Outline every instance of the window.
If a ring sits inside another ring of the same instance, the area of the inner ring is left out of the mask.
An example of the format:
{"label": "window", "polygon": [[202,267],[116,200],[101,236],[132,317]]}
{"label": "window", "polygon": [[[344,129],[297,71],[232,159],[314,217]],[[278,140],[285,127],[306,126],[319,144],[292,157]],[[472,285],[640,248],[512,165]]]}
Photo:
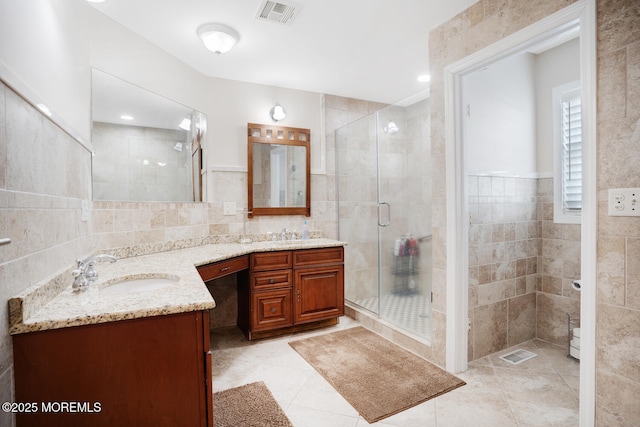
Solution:
{"label": "window", "polygon": [[582,200],[582,115],[580,89],[580,82],[576,81],[553,89],[554,115],[554,142],[555,162],[554,185],[554,221],[558,223],[580,223]]}

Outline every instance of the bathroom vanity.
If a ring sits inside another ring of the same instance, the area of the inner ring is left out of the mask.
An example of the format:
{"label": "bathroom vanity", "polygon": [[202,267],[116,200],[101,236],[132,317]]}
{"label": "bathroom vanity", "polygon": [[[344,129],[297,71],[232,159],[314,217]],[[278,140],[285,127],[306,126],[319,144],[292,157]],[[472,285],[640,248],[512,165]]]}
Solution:
{"label": "bathroom vanity", "polygon": [[183,313],[56,329],[13,336],[14,350],[15,402],[34,402],[36,411],[16,414],[17,426],[110,426],[143,425],[150,421],[155,425],[213,426],[213,414],[208,310]]}
{"label": "bathroom vanity", "polygon": [[238,273],[238,326],[249,340],[266,337],[335,324],[344,313],[344,248],[338,247],[258,252],[229,260],[197,267],[202,279],[206,282],[234,273]]}
{"label": "bathroom vanity", "polygon": [[[132,253],[112,264],[95,264],[100,277],[86,292],[73,292],[71,271],[22,292],[9,300],[9,318],[14,350],[15,400],[31,411],[20,411],[16,416],[17,426],[70,425],[112,426],[117,425],[166,425],[213,426],[211,355],[209,337],[209,311],[216,305],[204,282],[231,274],[238,274],[238,324],[249,340],[337,323],[344,310],[344,243],[327,239],[312,239],[307,241],[257,242],[249,245],[233,244],[212,244],[143,255]],[[137,283],[149,279],[162,279],[165,284],[156,289],[126,288],[127,283]]]}

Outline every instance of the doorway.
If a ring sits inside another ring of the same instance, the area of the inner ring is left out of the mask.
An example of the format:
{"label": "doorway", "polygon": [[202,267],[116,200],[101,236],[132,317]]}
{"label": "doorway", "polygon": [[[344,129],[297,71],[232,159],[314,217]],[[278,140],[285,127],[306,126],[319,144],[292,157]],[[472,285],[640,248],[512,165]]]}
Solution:
{"label": "doorway", "polygon": [[469,282],[468,278],[469,258],[468,250],[469,224],[468,188],[463,123],[464,110],[461,91],[464,77],[489,65],[558,35],[572,27],[579,26],[580,42],[580,69],[582,97],[583,157],[583,185],[580,274],[583,284],[580,298],[581,340],[580,389],[580,425],[593,425],[595,394],[595,309],[596,259],[595,124],[595,3],[591,0],[581,0],[520,31],[445,68],[445,114],[447,194],[456,195],[447,199],[447,275],[446,340],[447,346],[446,361],[447,369],[453,372],[466,371],[468,356],[468,334]]}

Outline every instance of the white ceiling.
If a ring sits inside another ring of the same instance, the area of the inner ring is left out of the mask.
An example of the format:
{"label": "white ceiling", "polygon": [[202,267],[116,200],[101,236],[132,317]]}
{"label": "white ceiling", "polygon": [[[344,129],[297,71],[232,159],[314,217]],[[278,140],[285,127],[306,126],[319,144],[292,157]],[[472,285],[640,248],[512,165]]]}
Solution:
{"label": "white ceiling", "polygon": [[[209,76],[388,103],[395,103],[428,88],[428,83],[417,83],[417,75],[428,73],[428,32],[478,0],[295,0],[300,7],[292,24],[259,21],[255,16],[261,0],[108,0],[92,6],[202,73]],[[228,25],[240,34],[240,40],[230,52],[218,55],[206,50],[196,34],[197,28],[204,23],[218,23]]]}

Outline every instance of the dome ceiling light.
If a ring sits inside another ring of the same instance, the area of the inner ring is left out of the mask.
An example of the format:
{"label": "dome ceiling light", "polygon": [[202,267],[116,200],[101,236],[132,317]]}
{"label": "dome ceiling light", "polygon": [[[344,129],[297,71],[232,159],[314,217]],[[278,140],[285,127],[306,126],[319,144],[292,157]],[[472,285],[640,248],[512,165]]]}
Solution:
{"label": "dome ceiling light", "polygon": [[209,24],[205,24],[199,27],[197,32],[203,43],[207,49],[215,53],[220,54],[227,52],[236,44],[239,39],[238,33],[229,27],[221,24],[215,24],[211,23]]}

